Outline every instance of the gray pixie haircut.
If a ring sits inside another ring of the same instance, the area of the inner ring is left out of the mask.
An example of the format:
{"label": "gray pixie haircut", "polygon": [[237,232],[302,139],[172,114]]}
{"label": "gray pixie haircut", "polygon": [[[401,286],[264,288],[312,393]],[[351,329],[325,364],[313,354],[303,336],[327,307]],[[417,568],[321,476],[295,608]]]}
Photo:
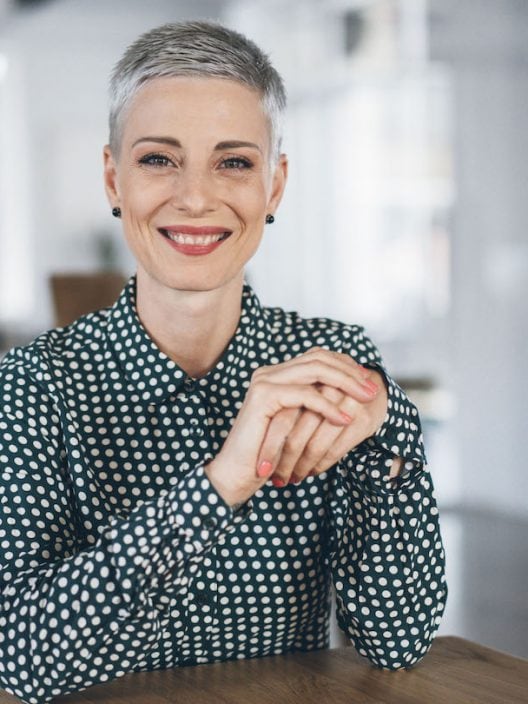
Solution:
{"label": "gray pixie haircut", "polygon": [[156,78],[188,76],[223,78],[237,81],[255,90],[260,94],[263,110],[270,123],[271,145],[271,160],[275,161],[279,156],[282,134],[282,118],[286,103],[286,95],[283,81],[266,54],[259,49],[256,44],[239,33],[216,23],[201,21],[190,21],[163,25],[145,33],[130,45],[112,72],[110,86],[109,141],[112,152],[117,156],[119,152],[125,113],[137,91],[147,82]]}

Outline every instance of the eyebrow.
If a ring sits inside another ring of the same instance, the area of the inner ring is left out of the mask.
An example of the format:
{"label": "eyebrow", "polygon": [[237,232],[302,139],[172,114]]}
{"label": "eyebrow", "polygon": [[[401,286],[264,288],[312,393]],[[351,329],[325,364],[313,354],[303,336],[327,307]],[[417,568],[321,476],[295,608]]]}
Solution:
{"label": "eyebrow", "polygon": [[[255,143],[247,141],[235,140],[226,140],[218,143],[215,147],[215,151],[222,151],[222,150],[239,148],[243,147],[256,149],[260,152],[263,150]],[[134,147],[139,144],[145,142],[150,142],[162,144],[167,144],[176,148],[182,148],[181,142],[177,139],[169,137],[146,136],[148,137],[143,137],[135,141],[132,146]]]}
{"label": "eyebrow", "polygon": [[260,147],[255,143],[250,142],[246,141],[234,140],[220,142],[216,145],[215,150],[221,150],[238,148],[243,147],[251,148],[261,151]]}

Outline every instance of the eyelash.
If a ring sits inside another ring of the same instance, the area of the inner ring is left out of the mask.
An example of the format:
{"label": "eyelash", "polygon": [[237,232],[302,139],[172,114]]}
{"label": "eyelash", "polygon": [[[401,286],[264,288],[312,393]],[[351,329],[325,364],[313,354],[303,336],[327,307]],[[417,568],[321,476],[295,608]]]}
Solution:
{"label": "eyelash", "polygon": [[139,164],[161,168],[171,165],[173,163],[171,159],[163,154],[157,153],[151,153],[141,157],[138,161]]}
{"label": "eyelash", "polygon": [[[163,168],[174,165],[174,161],[166,155],[159,153],[151,153],[145,155],[138,159],[138,163],[141,165],[152,166],[158,168]],[[228,157],[220,162],[220,167],[229,170],[241,170],[254,168],[252,162],[245,158],[238,156]]]}
{"label": "eyelash", "polygon": [[[249,160],[243,157],[228,157],[221,162],[222,168],[233,169],[250,169],[254,166]],[[236,166],[227,166],[227,164],[236,164]]]}

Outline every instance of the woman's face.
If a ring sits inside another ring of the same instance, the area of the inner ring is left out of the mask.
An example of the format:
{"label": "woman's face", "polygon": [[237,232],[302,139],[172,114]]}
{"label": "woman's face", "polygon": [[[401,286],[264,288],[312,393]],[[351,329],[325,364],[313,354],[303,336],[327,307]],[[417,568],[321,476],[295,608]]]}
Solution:
{"label": "woman's face", "polygon": [[138,274],[145,275],[160,286],[182,290],[209,290],[220,287],[242,273],[245,265],[255,252],[260,242],[267,213],[273,213],[278,205],[285,185],[287,166],[284,156],[276,166],[270,167],[270,136],[268,123],[256,92],[235,81],[197,77],[158,78],[146,84],[134,97],[124,119],[120,153],[116,158],[105,146],[105,183],[111,205],[121,207],[125,235],[138,264]]}

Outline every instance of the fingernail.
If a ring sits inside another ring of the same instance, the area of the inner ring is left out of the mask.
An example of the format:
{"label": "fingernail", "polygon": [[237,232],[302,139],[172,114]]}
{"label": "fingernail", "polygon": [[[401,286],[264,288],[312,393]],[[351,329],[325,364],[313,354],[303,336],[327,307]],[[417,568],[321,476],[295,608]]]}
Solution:
{"label": "fingernail", "polygon": [[342,418],[347,424],[351,423],[353,419],[347,414],[341,411],[340,414]]}
{"label": "fingernail", "polygon": [[374,395],[378,393],[379,389],[378,385],[373,382],[369,380],[364,380],[363,385],[370,394]]}
{"label": "fingernail", "polygon": [[294,474],[292,474],[289,479],[288,484],[296,484],[300,483],[301,479],[300,479]]}
{"label": "fingernail", "polygon": [[283,480],[276,477],[272,477],[271,481],[272,481],[273,486],[277,488],[281,488],[285,486],[286,486],[286,484]]}
{"label": "fingernail", "polygon": [[272,468],[272,464],[271,462],[267,460],[263,460],[259,466],[257,470],[257,475],[259,478],[263,478],[267,476],[271,473]]}

